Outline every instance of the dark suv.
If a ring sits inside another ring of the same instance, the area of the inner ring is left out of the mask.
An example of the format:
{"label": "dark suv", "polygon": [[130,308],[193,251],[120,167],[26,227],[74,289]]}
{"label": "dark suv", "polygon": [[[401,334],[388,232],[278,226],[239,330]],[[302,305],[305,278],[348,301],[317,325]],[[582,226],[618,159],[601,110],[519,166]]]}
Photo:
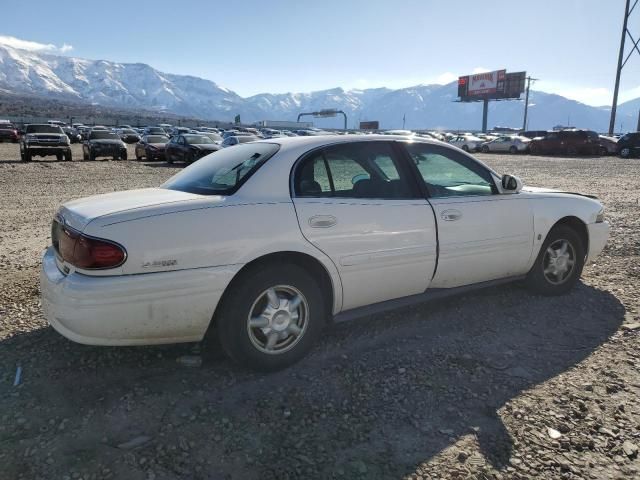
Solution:
{"label": "dark suv", "polygon": [[20,144],[20,153],[22,161],[31,161],[32,157],[54,155],[59,162],[64,158],[65,161],[72,161],[72,156],[69,138],[67,136],[59,126],[44,124],[31,124],[26,125],[25,134],[22,136]]}
{"label": "dark suv", "polygon": [[587,130],[563,130],[559,131],[547,131],[544,137],[536,137],[530,142],[529,146],[531,154],[558,154],[575,155],[579,154],[596,155],[600,153],[601,147],[598,134],[596,132]]}
{"label": "dark suv", "polygon": [[627,133],[618,140],[617,145],[617,152],[620,156],[624,158],[628,158],[634,156],[640,155],[640,132],[635,132],[631,133]]}

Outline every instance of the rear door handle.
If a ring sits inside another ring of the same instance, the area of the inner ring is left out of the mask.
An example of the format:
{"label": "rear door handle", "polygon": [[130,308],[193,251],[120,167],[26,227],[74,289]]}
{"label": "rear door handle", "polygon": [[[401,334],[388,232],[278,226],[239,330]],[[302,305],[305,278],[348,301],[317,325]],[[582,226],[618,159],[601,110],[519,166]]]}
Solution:
{"label": "rear door handle", "polygon": [[447,210],[443,211],[440,215],[443,220],[446,221],[455,221],[459,220],[462,216],[462,212],[459,211],[454,209],[450,209],[452,210]]}
{"label": "rear door handle", "polygon": [[317,215],[310,217],[308,221],[309,225],[313,228],[328,228],[333,226],[337,224],[337,218],[331,215]]}

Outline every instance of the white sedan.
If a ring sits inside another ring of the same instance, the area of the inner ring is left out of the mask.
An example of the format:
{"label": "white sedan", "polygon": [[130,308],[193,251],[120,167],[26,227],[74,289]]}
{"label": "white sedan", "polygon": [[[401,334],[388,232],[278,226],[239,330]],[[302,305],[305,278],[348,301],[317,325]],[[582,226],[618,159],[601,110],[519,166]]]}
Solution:
{"label": "white sedan", "polygon": [[59,333],[77,342],[96,345],[140,345],[201,341],[209,330],[217,336],[222,347],[235,360],[254,369],[279,369],[299,360],[309,350],[331,318],[349,318],[483,286],[521,279],[536,292],[549,295],[564,294],[578,281],[585,263],[596,258],[606,243],[609,230],[601,203],[591,197],[539,188],[524,188],[517,177],[499,174],[468,154],[439,141],[381,135],[362,136],[313,136],[264,140],[217,151],[188,167],[159,187],[100,195],[65,203],[56,214],[52,228],[52,246],[44,252],[41,274],[42,302],[46,318]]}
{"label": "white sedan", "polygon": [[489,141],[485,142],[480,145],[480,150],[485,153],[494,152],[508,152],[512,154],[528,151],[531,139],[521,136],[513,135],[511,136],[502,136]]}
{"label": "white sedan", "polygon": [[477,151],[480,149],[480,145],[485,141],[478,137],[471,135],[459,135],[449,139],[449,143],[467,152],[472,151]]}

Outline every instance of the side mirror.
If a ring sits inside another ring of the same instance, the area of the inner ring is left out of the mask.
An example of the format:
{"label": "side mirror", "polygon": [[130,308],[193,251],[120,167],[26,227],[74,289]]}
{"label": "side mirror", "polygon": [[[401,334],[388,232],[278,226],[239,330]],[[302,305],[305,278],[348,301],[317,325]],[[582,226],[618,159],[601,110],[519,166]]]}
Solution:
{"label": "side mirror", "polygon": [[517,193],[521,191],[523,187],[523,183],[518,177],[506,174],[502,176],[501,182],[503,190],[507,193]]}

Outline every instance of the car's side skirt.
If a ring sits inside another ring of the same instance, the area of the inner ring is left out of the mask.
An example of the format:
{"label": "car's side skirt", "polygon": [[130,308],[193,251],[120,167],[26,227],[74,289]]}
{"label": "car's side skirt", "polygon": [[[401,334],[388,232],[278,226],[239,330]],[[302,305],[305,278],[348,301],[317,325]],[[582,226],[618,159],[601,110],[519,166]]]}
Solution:
{"label": "car's side skirt", "polygon": [[522,280],[527,276],[520,275],[499,279],[493,280],[452,288],[438,288],[428,289],[423,293],[390,300],[348,310],[341,312],[334,316],[333,321],[337,323],[351,320],[362,317],[381,313],[400,308],[427,302],[477,290]]}

